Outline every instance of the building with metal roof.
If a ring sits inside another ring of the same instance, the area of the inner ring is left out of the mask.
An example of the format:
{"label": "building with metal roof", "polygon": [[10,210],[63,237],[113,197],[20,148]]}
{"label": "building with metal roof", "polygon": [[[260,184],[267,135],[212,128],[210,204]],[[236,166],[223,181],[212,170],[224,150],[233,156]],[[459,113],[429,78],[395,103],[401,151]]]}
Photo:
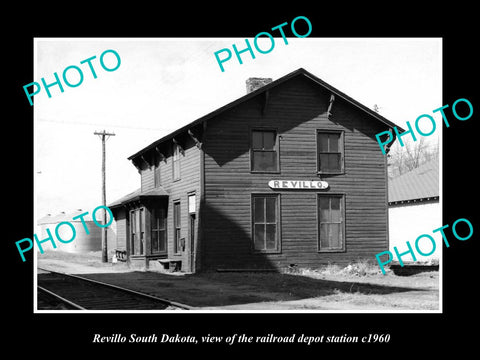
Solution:
{"label": "building with metal roof", "polygon": [[395,205],[414,202],[434,201],[439,199],[439,165],[438,160],[432,160],[408,172],[389,180],[388,188],[388,197],[389,205]]}
{"label": "building with metal roof", "polygon": [[[407,241],[415,248],[415,241],[421,234],[428,234],[436,240],[436,251],[429,257],[417,256],[417,262],[437,260],[441,258],[442,243],[441,234],[431,232],[442,226],[442,214],[439,181],[440,176],[438,160],[432,160],[408,172],[389,180],[388,186],[389,220],[389,250],[393,253],[396,246],[400,254],[408,250]],[[433,247],[426,238],[418,244],[424,253],[429,253]],[[406,255],[401,258],[403,262],[413,261],[412,255]]]}

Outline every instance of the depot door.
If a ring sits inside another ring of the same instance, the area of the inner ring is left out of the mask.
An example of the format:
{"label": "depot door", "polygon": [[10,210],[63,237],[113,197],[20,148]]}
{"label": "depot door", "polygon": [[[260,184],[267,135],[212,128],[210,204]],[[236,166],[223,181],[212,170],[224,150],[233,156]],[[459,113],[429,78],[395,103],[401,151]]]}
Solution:
{"label": "depot door", "polygon": [[190,193],[188,196],[188,243],[187,248],[189,249],[188,258],[189,267],[189,271],[195,272],[195,250],[196,252],[195,245],[195,241],[196,233],[195,229],[196,225],[196,197],[195,193]]}
{"label": "depot door", "polygon": [[189,244],[190,254],[189,260],[190,270],[191,272],[195,272],[194,253],[195,255],[195,213],[191,214],[189,214],[189,227],[188,231],[189,235]]}
{"label": "depot door", "polygon": [[130,250],[132,255],[144,255],[145,247],[145,209],[140,207],[139,209],[131,210],[130,213],[130,233],[131,245]]}

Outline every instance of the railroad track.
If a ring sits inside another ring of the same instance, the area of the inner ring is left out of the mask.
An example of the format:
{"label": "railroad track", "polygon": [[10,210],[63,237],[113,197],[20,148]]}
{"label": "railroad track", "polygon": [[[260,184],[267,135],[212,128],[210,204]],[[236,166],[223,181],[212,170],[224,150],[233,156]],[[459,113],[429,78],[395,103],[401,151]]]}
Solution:
{"label": "railroad track", "polygon": [[37,274],[37,304],[38,310],[141,310],[187,310],[192,308],[186,305],[174,302],[154,296],[118,286],[101,282],[76,275],[62,273],[39,268],[42,272]]}

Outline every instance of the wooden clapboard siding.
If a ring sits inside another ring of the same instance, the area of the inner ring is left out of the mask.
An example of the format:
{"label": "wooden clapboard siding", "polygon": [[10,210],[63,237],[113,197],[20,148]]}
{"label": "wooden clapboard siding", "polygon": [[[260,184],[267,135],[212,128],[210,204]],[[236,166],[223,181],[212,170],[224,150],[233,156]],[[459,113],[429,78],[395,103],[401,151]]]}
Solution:
{"label": "wooden clapboard siding", "polygon": [[124,251],[126,250],[127,240],[127,224],[126,213],[125,209],[121,208],[120,208],[115,211],[116,231],[116,242],[115,249],[118,250]]}
{"label": "wooden clapboard siding", "polygon": [[149,190],[154,188],[154,168],[152,167],[147,167],[141,171],[141,188],[142,192]]}
{"label": "wooden clapboard siding", "polygon": [[[197,208],[198,208],[200,187],[200,159],[199,150],[194,144],[192,140],[188,138],[185,148],[184,155],[180,155],[180,180],[173,181],[173,156],[168,157],[166,163],[162,162],[163,168],[160,169],[161,184],[169,194],[169,200],[167,222],[168,250],[169,257],[182,259],[182,266],[185,270],[185,264],[189,263],[190,252],[194,250],[190,248],[188,237],[188,193],[196,193]],[[173,202],[180,200],[181,222],[181,232],[180,237],[186,239],[186,247],[185,251],[178,254],[174,254],[174,233]],[[198,221],[196,221],[196,227],[195,232],[198,232]]]}
{"label": "wooden clapboard siding", "polygon": [[[188,194],[195,193],[197,203],[196,208],[199,209],[200,177],[200,151],[195,145],[192,139],[186,137],[180,142],[184,148],[184,154],[180,156],[180,179],[173,181],[173,143],[164,144],[162,150],[166,158],[159,162],[160,172],[160,185],[169,193],[167,215],[167,241],[168,257],[182,260],[182,268],[188,271],[193,270],[186,268],[190,262],[190,252],[193,251],[188,240],[188,223],[189,219],[188,206]],[[181,238],[186,238],[186,247],[184,252],[174,253],[174,244],[173,201],[180,201],[181,217]],[[154,180],[154,166],[141,170],[141,177],[142,191],[153,189],[155,185]],[[198,221],[195,222],[195,232],[198,233]],[[147,224],[147,229],[150,229],[150,224]],[[149,209],[154,204],[150,204]]]}
{"label": "wooden clapboard siding", "polygon": [[[326,113],[331,93],[303,77],[295,77],[269,90],[265,111],[262,115],[265,98],[262,93],[228,110],[209,120],[204,138],[205,162],[205,181],[204,230],[203,259],[206,268],[255,268],[285,266],[292,264],[313,267],[331,262],[346,262],[362,257],[373,258],[375,253],[388,249],[387,232],[387,191],[385,159],[375,139],[375,134],[388,128],[368,114],[340,98],[335,99],[330,120]],[[268,180],[283,179],[317,180],[317,129],[344,131],[344,174],[320,176],[331,185],[327,191],[301,190],[273,190],[268,187]],[[281,213],[281,252],[277,254],[257,254],[252,252],[251,227],[251,193],[280,193]],[[318,253],[317,193],[343,194],[345,203],[345,223],[346,243],[344,252]],[[279,135],[280,171],[274,174],[250,173],[250,129],[258,127],[277,129]]]}

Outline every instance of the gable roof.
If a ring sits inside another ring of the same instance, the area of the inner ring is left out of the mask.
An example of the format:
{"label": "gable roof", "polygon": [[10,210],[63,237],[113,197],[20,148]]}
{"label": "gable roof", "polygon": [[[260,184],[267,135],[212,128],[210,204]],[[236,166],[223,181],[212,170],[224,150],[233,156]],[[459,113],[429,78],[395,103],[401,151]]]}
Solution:
{"label": "gable roof", "polygon": [[218,115],[225,111],[234,107],[291,79],[298,76],[303,76],[333,93],[336,96],[345,100],[368,114],[377,120],[391,128],[396,127],[400,133],[406,131],[378,113],[372,110],[320,79],[303,68],[300,68],[282,77],[223,106],[180,128],[163,137],[137,152],[129,157],[128,160],[131,160],[145,152],[168,140],[173,138],[178,135],[201,123]]}
{"label": "gable roof", "polygon": [[388,185],[388,199],[389,203],[393,203],[403,201],[409,201],[439,197],[439,164],[438,160],[432,160],[408,172],[389,180]]}

